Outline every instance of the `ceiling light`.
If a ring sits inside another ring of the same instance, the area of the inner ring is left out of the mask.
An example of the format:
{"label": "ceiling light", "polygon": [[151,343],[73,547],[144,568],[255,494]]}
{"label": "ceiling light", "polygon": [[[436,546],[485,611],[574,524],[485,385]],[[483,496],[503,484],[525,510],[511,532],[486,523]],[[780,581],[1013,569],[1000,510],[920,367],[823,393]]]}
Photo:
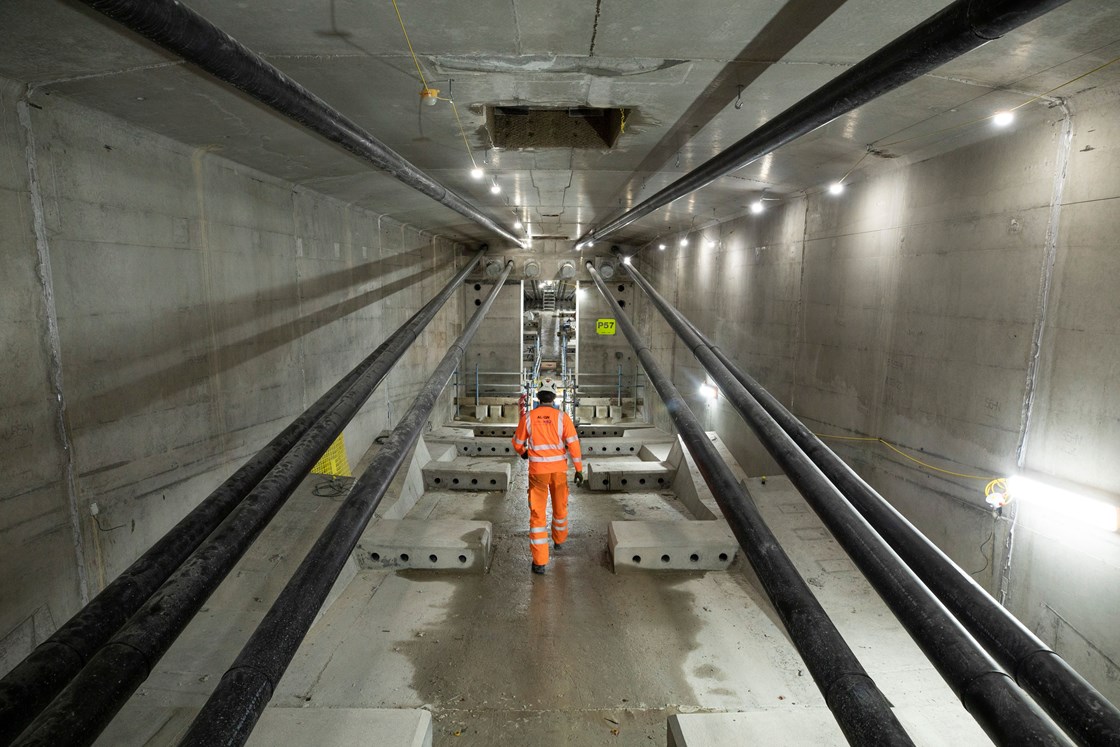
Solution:
{"label": "ceiling light", "polygon": [[683,236],[680,240],[679,244],[681,248],[686,247],[687,247],[689,242],[687,236]]}
{"label": "ceiling light", "polygon": [[429,106],[434,106],[438,100],[439,89],[436,89],[424,86],[419,93],[422,104]]}
{"label": "ceiling light", "polygon": [[476,166],[471,169],[470,174],[473,179],[477,180],[481,180],[484,176],[484,172],[482,168]]}
{"label": "ceiling light", "polygon": [[750,204],[750,212],[757,215],[762,213],[764,209],[763,201],[760,199]]}
{"label": "ceiling light", "polygon": [[1068,518],[1107,531],[1116,532],[1120,526],[1120,510],[1116,505],[1084,496],[1065,489],[1056,487],[1022,475],[1017,475],[1008,478],[1008,491],[1013,499],[1026,501],[1059,512]]}
{"label": "ceiling light", "polygon": [[712,384],[706,382],[699,387],[699,393],[704,397],[706,401],[710,403],[716,400],[718,396],[718,389]]}
{"label": "ceiling light", "polygon": [[829,193],[833,195],[837,195],[841,194],[844,190],[844,185],[840,182],[835,182],[830,185],[828,189]]}
{"label": "ceiling light", "polygon": [[622,261],[624,265],[631,265],[631,258],[630,256],[626,256],[624,257],[623,257]]}
{"label": "ceiling light", "polygon": [[514,224],[513,224],[515,229],[520,231],[523,227],[523,223],[519,220],[515,220]]}
{"label": "ceiling light", "polygon": [[1013,113],[1009,111],[1000,111],[992,117],[993,124],[997,126],[1002,127],[1009,125],[1014,119]]}
{"label": "ceiling light", "polygon": [[495,178],[490,187],[490,192],[493,194],[499,194],[501,191],[501,187]]}
{"label": "ceiling light", "polygon": [[666,250],[667,246],[667,245],[663,243],[659,243],[658,249],[662,251]]}
{"label": "ceiling light", "polygon": [[704,244],[705,248],[713,248],[716,246],[716,242],[710,238],[704,238]]}

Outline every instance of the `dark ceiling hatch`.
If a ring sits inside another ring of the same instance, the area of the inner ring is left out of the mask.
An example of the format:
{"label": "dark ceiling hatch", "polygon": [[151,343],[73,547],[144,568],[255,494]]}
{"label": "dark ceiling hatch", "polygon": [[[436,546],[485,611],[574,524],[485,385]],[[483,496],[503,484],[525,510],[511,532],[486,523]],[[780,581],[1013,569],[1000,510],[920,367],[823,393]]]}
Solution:
{"label": "dark ceiling hatch", "polygon": [[495,147],[510,149],[549,148],[577,148],[600,149],[613,147],[624,127],[626,120],[630,113],[630,109],[581,107],[563,108],[548,108],[497,106],[487,106],[486,111],[487,126]]}

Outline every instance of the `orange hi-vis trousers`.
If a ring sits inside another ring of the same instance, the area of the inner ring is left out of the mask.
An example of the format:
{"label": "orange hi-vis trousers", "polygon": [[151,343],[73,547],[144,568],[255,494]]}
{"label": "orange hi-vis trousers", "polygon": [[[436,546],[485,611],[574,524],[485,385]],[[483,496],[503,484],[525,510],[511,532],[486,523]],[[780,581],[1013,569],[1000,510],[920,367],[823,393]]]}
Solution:
{"label": "orange hi-vis trousers", "polygon": [[563,543],[568,537],[568,525],[567,520],[569,491],[566,471],[529,475],[529,485],[528,496],[530,511],[530,546],[533,564],[544,565],[549,562],[549,527],[547,515],[549,492],[552,498],[552,510],[551,537],[555,543]]}

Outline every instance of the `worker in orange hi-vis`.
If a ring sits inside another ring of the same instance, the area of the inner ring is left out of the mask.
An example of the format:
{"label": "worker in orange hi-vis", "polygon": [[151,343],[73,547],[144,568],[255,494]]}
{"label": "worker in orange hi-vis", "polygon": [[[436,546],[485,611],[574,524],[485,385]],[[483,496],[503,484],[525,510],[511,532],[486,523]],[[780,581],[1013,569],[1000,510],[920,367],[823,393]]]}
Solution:
{"label": "worker in orange hi-vis", "polygon": [[577,487],[583,484],[581,450],[574,424],[568,414],[554,407],[555,391],[547,381],[536,394],[541,405],[528,411],[522,395],[520,418],[513,441],[514,449],[529,462],[529,481],[528,498],[530,510],[530,548],[532,556],[532,573],[544,574],[549,558],[549,526],[547,520],[548,497],[551,492],[552,508],[551,537],[558,551],[568,536],[568,503],[569,491],[567,481],[568,458],[566,452],[570,452],[575,468],[575,480]]}

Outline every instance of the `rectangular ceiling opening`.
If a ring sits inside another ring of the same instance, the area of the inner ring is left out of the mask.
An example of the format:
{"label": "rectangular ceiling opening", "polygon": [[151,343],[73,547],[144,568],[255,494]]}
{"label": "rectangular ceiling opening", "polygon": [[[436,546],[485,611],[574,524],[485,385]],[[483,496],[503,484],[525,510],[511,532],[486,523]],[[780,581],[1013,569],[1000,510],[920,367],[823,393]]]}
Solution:
{"label": "rectangular ceiling opening", "polygon": [[498,106],[487,106],[486,111],[487,126],[495,147],[510,149],[553,148],[579,148],[594,149],[613,148],[622,130],[630,109],[585,107],[553,108]]}

